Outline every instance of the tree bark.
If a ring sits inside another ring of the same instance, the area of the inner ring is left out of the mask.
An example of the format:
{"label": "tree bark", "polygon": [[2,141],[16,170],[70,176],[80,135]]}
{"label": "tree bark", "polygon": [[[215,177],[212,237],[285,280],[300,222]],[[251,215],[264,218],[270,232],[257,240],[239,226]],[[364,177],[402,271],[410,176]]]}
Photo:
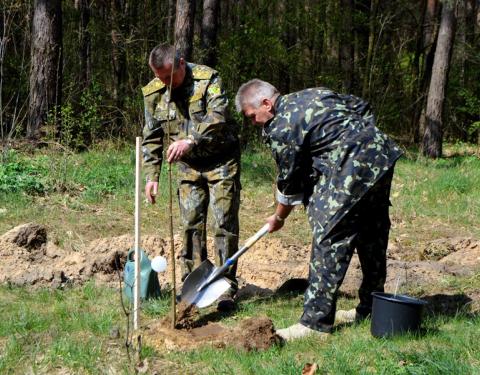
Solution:
{"label": "tree bark", "polygon": [[343,80],[342,85],[344,92],[351,92],[353,88],[354,70],[354,45],[352,12],[353,8],[353,0],[341,0],[341,9],[342,13],[341,22],[339,54],[339,62],[343,75]]}
{"label": "tree bark", "polygon": [[[420,140],[420,134],[423,134],[424,125],[423,120],[424,119],[421,115],[424,108],[425,98],[433,63],[434,43],[436,39],[436,26],[437,0],[422,0],[421,9],[421,17],[417,26],[416,43],[414,58],[412,65],[412,78],[415,83],[413,86],[412,96],[413,104],[411,117],[410,121],[412,132],[413,143],[418,144]],[[429,40],[433,36],[433,41]],[[428,29],[428,33],[425,31]]]}
{"label": "tree bark", "polygon": [[175,16],[176,8],[176,4],[175,0],[168,0],[168,9],[167,30],[167,42],[173,44],[173,38],[174,34],[173,29]]}
{"label": "tree bark", "polygon": [[[118,0],[111,0],[110,6],[111,16],[111,31],[112,53],[113,70],[114,80],[113,95],[117,108],[122,109],[125,95],[125,89],[127,78],[126,46],[125,41],[128,32],[127,27],[128,4],[126,1]],[[120,123],[120,117],[118,117],[117,124],[118,126]]]}
{"label": "tree bark", "polygon": [[370,80],[369,80],[374,48],[375,36],[375,30],[376,20],[379,4],[379,0],[371,0],[370,14],[369,19],[369,33],[367,54],[364,75],[362,91],[362,96],[366,98],[369,96]]}
{"label": "tree bark", "polygon": [[177,0],[175,31],[175,45],[179,54],[187,60],[191,60],[193,49],[193,32],[195,12],[195,0]]}
{"label": "tree bark", "polygon": [[62,21],[61,0],[35,0],[32,29],[30,83],[29,116],[26,135],[33,140],[39,140],[41,127],[45,122],[47,118],[47,114],[61,104],[62,74]]}
{"label": "tree bark", "polygon": [[201,33],[201,37],[202,61],[203,64],[213,67],[216,65],[216,48],[218,25],[219,4],[220,5],[219,0],[203,0],[203,13]]}
{"label": "tree bark", "polygon": [[446,0],[443,5],[441,20],[434,60],[430,85],[427,100],[425,130],[423,138],[422,151],[425,156],[432,158],[436,158],[441,157],[442,153],[443,129],[443,113],[445,94],[448,78],[448,74],[455,32],[456,21],[455,14],[454,5]]}
{"label": "tree bark", "polygon": [[88,28],[90,17],[90,6],[88,0],[75,0],[75,7],[79,12],[79,61],[80,65],[79,80],[80,85],[84,88],[89,86],[91,79],[91,37]]}

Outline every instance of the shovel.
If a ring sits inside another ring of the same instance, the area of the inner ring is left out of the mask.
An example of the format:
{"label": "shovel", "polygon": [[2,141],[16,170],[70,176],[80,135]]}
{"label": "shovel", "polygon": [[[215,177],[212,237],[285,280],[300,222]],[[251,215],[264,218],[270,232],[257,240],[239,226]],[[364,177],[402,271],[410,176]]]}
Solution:
{"label": "shovel", "polygon": [[185,280],[182,288],[181,301],[189,305],[193,304],[200,308],[208,306],[211,304],[230,288],[230,284],[225,277],[221,277],[228,269],[232,265],[257,241],[267,233],[269,229],[269,224],[265,224],[258,232],[247,240],[243,247],[236,252],[232,257],[227,259],[223,265],[217,268],[208,259],[203,261],[199,267],[189,274]]}

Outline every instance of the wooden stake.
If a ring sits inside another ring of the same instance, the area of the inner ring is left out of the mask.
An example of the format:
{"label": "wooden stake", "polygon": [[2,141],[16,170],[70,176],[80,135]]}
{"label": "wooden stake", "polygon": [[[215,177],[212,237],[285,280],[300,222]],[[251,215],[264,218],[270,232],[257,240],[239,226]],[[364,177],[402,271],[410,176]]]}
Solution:
{"label": "wooden stake", "polygon": [[[171,283],[172,287],[172,295],[171,299],[172,311],[171,328],[176,329],[176,278],[175,255],[174,243],[173,226],[173,195],[172,168],[171,163],[168,163],[168,175],[169,197],[169,231],[170,237],[171,271],[172,279]],[[168,87],[167,116],[167,150],[171,143],[170,118],[170,111],[172,88],[173,75],[175,66],[175,56],[172,57],[172,67],[170,75],[170,83]],[[166,155],[165,156],[165,160],[167,160]]]}
{"label": "wooden stake", "polygon": [[140,275],[140,215],[141,199],[140,186],[141,164],[141,145],[142,137],[136,137],[136,162],[135,185],[135,242],[134,246],[135,260],[135,271],[134,294],[134,301],[133,322],[134,330],[138,329],[140,325],[139,317],[140,305],[140,284],[141,282]]}

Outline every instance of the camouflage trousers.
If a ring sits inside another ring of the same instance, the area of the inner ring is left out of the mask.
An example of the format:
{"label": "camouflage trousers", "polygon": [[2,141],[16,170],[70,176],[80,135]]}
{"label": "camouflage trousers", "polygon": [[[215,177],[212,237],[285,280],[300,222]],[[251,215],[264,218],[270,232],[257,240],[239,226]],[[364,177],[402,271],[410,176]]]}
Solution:
{"label": "camouflage trousers", "polygon": [[[362,270],[363,278],[359,291],[360,302],[356,309],[358,314],[363,317],[367,317],[371,313],[372,305],[372,292],[376,291],[383,292],[386,278],[386,253],[390,228],[389,209],[390,204],[389,197],[393,171],[393,166],[352,208],[328,234],[318,243],[313,239],[311,258],[309,269],[309,286],[305,292],[304,303],[304,312],[300,320],[302,324],[318,331],[329,332],[333,326],[335,315],[338,290],[343,281],[353,253],[356,248]],[[314,228],[316,224],[314,217],[309,216],[309,221]],[[313,199],[310,204],[315,204],[315,196]]]}
{"label": "camouflage trousers", "polygon": [[[179,178],[180,182],[178,192],[181,218],[183,226],[183,248],[180,255],[182,270],[182,280],[207,258],[207,248],[206,233],[207,215],[209,207],[213,218],[215,257],[216,265],[221,265],[238,250],[239,221],[238,216],[240,197],[240,165],[238,161],[233,159],[218,167],[211,170],[201,171],[194,169],[183,163],[179,163]],[[235,293],[238,287],[236,279],[236,264],[225,274],[232,284],[231,293]]]}

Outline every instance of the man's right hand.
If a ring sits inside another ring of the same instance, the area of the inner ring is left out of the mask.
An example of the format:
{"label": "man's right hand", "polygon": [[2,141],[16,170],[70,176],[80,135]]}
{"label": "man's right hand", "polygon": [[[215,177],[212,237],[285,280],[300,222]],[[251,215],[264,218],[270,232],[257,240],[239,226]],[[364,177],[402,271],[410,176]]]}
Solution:
{"label": "man's right hand", "polygon": [[156,198],[158,191],[158,182],[154,181],[148,181],[145,186],[145,194],[148,200],[151,204],[155,204]]}

